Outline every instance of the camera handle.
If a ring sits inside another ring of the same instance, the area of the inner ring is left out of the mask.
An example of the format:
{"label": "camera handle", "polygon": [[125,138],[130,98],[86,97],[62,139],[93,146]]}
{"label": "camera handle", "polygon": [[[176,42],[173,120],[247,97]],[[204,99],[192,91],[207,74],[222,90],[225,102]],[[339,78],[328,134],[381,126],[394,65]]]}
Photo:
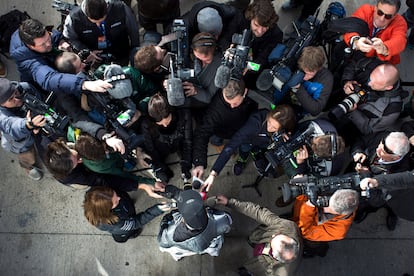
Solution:
{"label": "camera handle", "polygon": [[272,165],[271,166],[271,162],[269,162],[266,167],[264,172],[262,174],[258,175],[254,183],[250,184],[243,185],[242,188],[254,188],[260,197],[262,197],[262,194],[260,190],[259,191],[259,186],[260,182],[264,179],[265,176],[269,171]]}

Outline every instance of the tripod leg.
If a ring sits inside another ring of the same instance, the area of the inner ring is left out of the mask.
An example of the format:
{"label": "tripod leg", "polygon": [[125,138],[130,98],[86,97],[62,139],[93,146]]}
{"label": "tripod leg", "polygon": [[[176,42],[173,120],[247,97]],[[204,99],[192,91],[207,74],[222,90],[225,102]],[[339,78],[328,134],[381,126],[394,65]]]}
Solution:
{"label": "tripod leg", "polygon": [[265,175],[258,175],[254,183],[250,184],[243,185],[242,188],[254,188],[261,198],[262,194],[258,187],[260,182],[263,180],[264,176]]}

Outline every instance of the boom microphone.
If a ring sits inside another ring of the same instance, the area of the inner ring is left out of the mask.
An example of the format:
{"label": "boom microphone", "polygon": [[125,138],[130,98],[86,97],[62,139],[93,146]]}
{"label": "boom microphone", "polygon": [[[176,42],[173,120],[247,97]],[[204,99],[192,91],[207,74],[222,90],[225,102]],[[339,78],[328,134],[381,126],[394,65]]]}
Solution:
{"label": "boom microphone", "polygon": [[216,73],[214,81],[215,86],[218,88],[222,88],[226,87],[230,79],[230,69],[228,66],[224,65],[220,65],[217,70]]}
{"label": "boom microphone", "polygon": [[168,79],[167,80],[167,95],[168,103],[172,106],[181,106],[184,104],[185,100],[182,84],[182,82],[180,78],[170,78]]}
{"label": "boom microphone", "polygon": [[[274,78],[271,72],[271,69],[265,69],[259,76],[256,82],[256,85],[259,90],[264,91],[265,91],[269,90],[272,86],[273,82],[273,78]],[[216,76],[217,78],[217,75]]]}

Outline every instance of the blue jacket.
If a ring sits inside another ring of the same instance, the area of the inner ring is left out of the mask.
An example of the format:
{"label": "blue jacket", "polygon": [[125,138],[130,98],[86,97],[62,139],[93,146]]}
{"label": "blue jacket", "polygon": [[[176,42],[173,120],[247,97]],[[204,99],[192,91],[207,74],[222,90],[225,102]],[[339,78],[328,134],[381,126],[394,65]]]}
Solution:
{"label": "blue jacket", "polygon": [[[28,151],[32,147],[34,143],[34,137],[32,133],[26,126],[26,113],[19,108],[15,108],[11,109],[0,106],[0,130],[2,137],[1,141],[2,147],[6,150],[16,154]],[[24,87],[24,89],[33,89],[27,84],[20,83],[20,85]]]}
{"label": "blue jacket", "polygon": [[[78,95],[80,94],[82,84],[85,79],[77,75],[61,73],[57,71],[53,68],[56,55],[55,51],[48,53],[44,53],[44,54],[33,51],[26,46],[21,40],[17,29],[13,34],[10,43],[10,49],[9,51],[11,56],[15,61],[22,81],[38,84],[44,91],[53,91],[57,93],[70,93]],[[58,31],[53,31],[52,36],[52,43],[57,48],[61,35]]]}

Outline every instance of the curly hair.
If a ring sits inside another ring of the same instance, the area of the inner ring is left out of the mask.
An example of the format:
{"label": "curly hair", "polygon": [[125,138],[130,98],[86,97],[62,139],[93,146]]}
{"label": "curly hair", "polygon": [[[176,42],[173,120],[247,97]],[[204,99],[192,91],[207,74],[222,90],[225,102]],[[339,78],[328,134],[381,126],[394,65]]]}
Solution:
{"label": "curly hair", "polygon": [[259,24],[264,27],[268,27],[270,28],[276,25],[277,21],[278,23],[279,16],[276,14],[275,9],[271,1],[269,0],[256,0],[248,6],[245,12],[245,17],[249,20],[251,20],[256,19]]}
{"label": "curly hair", "polygon": [[111,211],[113,206],[112,199],[115,192],[112,188],[99,186],[91,188],[87,193],[86,191],[84,202],[83,201],[84,214],[88,222],[95,226],[102,224],[114,224],[118,222],[119,218]]}

